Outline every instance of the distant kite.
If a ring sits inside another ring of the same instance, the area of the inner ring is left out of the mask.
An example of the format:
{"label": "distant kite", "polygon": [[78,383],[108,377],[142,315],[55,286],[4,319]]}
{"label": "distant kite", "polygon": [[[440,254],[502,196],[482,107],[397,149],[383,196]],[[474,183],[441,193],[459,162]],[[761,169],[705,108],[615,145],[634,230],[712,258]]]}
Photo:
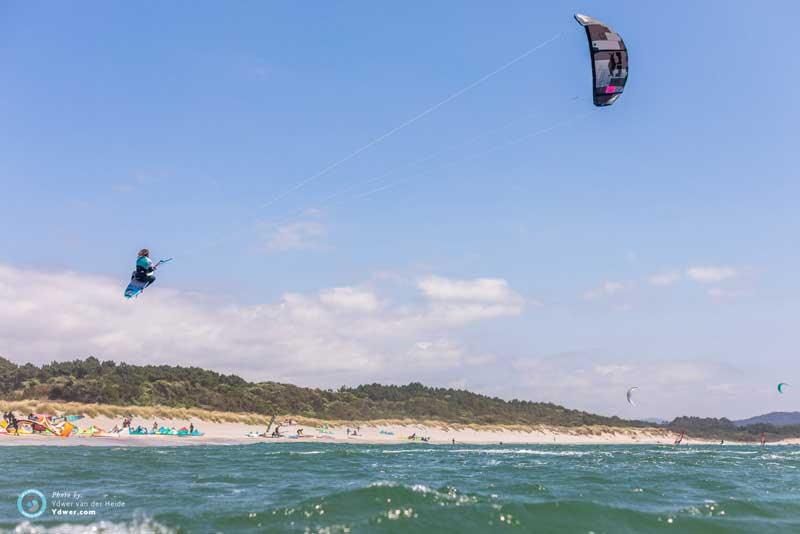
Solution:
{"label": "distant kite", "polygon": [[632,398],[633,392],[633,391],[639,389],[639,388],[634,386],[629,389],[626,394],[627,402],[632,405],[636,405]]}
{"label": "distant kite", "polygon": [[782,382],[777,385],[777,389],[779,393],[783,394],[785,386],[789,386],[790,384],[783,382]]}
{"label": "distant kite", "polygon": [[585,28],[589,42],[593,79],[593,101],[596,106],[608,106],[613,104],[623,92],[628,76],[628,52],[623,40],[620,35],[601,22],[588,16],[580,14],[574,14],[575,20]]}

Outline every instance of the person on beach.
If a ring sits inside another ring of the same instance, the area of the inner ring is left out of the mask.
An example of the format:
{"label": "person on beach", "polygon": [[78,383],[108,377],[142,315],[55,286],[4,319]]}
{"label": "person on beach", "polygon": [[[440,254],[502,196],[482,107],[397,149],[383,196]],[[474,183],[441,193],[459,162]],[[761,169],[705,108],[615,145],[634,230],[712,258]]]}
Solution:
{"label": "person on beach", "polygon": [[152,434],[156,434],[158,431],[158,426],[157,421],[154,421],[151,432]]}
{"label": "person on beach", "polygon": [[190,422],[189,432],[190,434],[194,433],[194,427],[192,422]]}
{"label": "person on beach", "polygon": [[14,435],[19,435],[19,422],[14,413],[9,411],[10,419],[9,423],[10,427],[14,429]]}
{"label": "person on beach", "polygon": [[11,435],[11,430],[14,429],[16,434],[15,415],[10,411],[2,415],[7,424],[6,428],[6,432]]}

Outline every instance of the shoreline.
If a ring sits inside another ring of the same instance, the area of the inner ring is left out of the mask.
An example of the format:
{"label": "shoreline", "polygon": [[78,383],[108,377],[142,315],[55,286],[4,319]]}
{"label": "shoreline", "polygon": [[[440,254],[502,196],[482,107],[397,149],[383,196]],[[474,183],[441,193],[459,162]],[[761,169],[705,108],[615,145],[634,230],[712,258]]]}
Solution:
{"label": "shoreline", "polygon": [[[122,406],[40,401],[0,401],[0,409],[17,413],[50,414],[80,414],[80,418],[74,422],[76,429],[69,437],[60,437],[50,433],[11,435],[0,428],[0,446],[118,446],[145,447],[200,445],[243,445],[259,443],[318,443],[389,445],[631,445],[673,445],[679,433],[664,428],[654,427],[573,426],[563,427],[555,425],[483,424],[448,423],[432,420],[389,419],[362,421],[327,421],[287,415],[276,417],[270,433],[279,425],[281,437],[262,436],[272,419],[265,415],[155,406]],[[128,429],[113,434],[110,430],[120,426],[124,417],[132,418],[131,428],[141,427],[151,432],[153,427],[177,430],[192,426],[203,434],[198,436],[184,436],[152,434],[129,434]],[[688,433],[682,444],[705,445],[718,445],[720,440],[695,438]],[[800,437],[772,442],[767,445],[800,445]],[[725,441],[726,445],[759,445],[754,441]],[[86,435],[86,429],[102,429],[98,434]]]}
{"label": "shoreline", "polygon": [[[254,434],[264,432],[266,425],[258,425],[241,422],[221,422],[192,417],[185,419],[158,419],[159,426],[179,428],[192,424],[204,434],[200,436],[186,436],[147,434],[143,435],[129,434],[127,430],[117,433],[104,432],[93,436],[61,436],[33,434],[12,435],[0,432],[0,446],[119,446],[144,447],[210,445],[243,445],[261,443],[288,443],[396,445],[661,445],[674,446],[675,432],[655,427],[639,428],[611,427],[572,427],[540,426],[531,427],[492,425],[452,425],[427,421],[423,423],[407,421],[378,424],[371,422],[332,422],[315,425],[296,422],[280,425],[281,437],[266,437]],[[119,418],[97,416],[80,419],[80,427],[112,428],[120,422]],[[682,445],[718,445],[719,441],[686,437]],[[142,426],[149,429],[154,421],[134,417],[132,427]],[[768,443],[768,445],[799,445],[800,440],[792,439]],[[759,445],[753,442],[731,442],[725,445]]]}

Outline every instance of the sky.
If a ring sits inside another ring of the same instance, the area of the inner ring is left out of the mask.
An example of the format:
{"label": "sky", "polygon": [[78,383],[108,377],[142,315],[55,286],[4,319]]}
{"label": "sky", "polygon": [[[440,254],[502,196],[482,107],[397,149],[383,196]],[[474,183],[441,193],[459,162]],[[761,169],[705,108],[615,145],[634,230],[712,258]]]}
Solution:
{"label": "sky", "polygon": [[[317,387],[415,381],[635,418],[685,415],[743,417],[768,411],[800,409],[798,200],[800,193],[797,165],[800,65],[793,37],[799,8],[794,2],[591,2],[555,3],[458,1],[383,3],[348,1],[319,3],[84,2],[79,7],[40,2],[4,2],[0,8],[0,228],[0,355],[19,363],[95,357],[133,363],[196,365],[257,380],[276,380]],[[598,109],[591,104],[591,74],[585,33],[571,16],[583,12],[610,24],[624,38],[630,52],[630,76],[624,95],[613,107]],[[141,247],[175,260],[158,271],[157,283],[136,301],[124,301],[122,293]],[[637,406],[625,402],[625,390],[638,385]],[[799,383],[778,395],[777,382]]]}

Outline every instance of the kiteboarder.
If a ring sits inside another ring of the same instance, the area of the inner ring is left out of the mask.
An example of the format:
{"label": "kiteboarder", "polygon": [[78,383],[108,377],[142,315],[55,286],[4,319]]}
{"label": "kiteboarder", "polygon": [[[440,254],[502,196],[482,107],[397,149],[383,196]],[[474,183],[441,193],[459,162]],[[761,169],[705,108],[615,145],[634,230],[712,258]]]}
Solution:
{"label": "kiteboarder", "polygon": [[155,263],[149,258],[150,252],[147,248],[139,250],[136,263],[136,268],[131,277],[131,279],[124,293],[125,298],[130,299],[141,294],[143,290],[153,283],[156,279],[154,272],[161,264],[171,261],[173,258],[162,259]]}
{"label": "kiteboarder", "polygon": [[144,248],[139,251],[136,263],[136,269],[132,276],[132,280],[136,280],[140,282],[145,282],[147,287],[153,283],[156,279],[154,272],[157,266],[155,266],[149,257],[150,253],[149,249]]}

